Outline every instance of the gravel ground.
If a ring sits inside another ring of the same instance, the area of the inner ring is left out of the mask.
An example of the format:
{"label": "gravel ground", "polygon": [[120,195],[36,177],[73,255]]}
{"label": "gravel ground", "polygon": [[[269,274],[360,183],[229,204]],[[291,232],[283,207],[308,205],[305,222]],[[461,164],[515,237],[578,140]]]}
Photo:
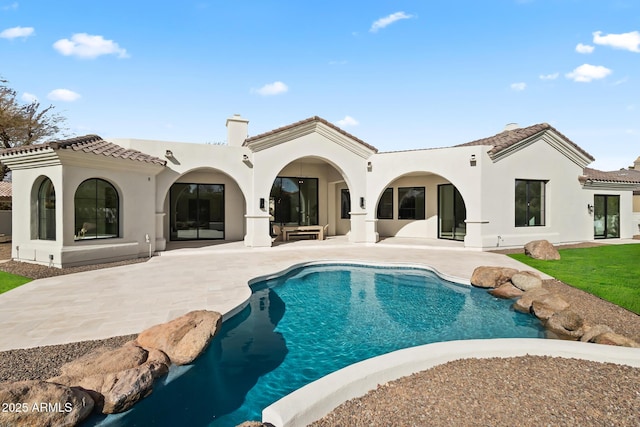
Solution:
{"label": "gravel ground", "polygon": [[[529,426],[552,425],[581,426],[640,426],[640,368],[568,359],[533,356],[515,358],[469,359],[454,361],[383,385],[363,397],[346,402],[313,426],[360,426],[383,425],[406,426],[475,426]],[[100,346],[115,347],[133,339],[135,335],[107,339],[0,352],[0,382],[30,379],[44,379],[58,375],[60,366]],[[556,280],[546,280],[543,287],[555,292],[559,292],[589,324],[607,324],[615,331],[640,342],[640,316]],[[61,270],[9,261],[0,264],[0,269],[31,277],[47,277]],[[64,269],[62,274],[130,263],[128,262]],[[6,245],[0,243],[0,260],[6,253]]]}

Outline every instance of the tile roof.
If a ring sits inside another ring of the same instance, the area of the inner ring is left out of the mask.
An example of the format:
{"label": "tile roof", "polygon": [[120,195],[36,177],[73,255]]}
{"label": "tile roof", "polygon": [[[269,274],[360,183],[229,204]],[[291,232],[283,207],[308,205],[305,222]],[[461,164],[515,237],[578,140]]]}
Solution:
{"label": "tile roof", "polygon": [[589,180],[601,182],[608,182],[623,183],[638,184],[640,187],[640,170],[624,169],[616,171],[601,171],[589,168],[584,168],[582,180]]}
{"label": "tile roof", "polygon": [[511,146],[528,138],[548,130],[552,130],[567,142],[592,161],[596,159],[552,126],[547,123],[542,123],[523,128],[518,128],[510,130],[506,130],[493,136],[458,145],[456,147],[466,146],[487,145],[494,147],[488,153],[491,155],[497,154],[503,150]]}
{"label": "tile roof", "polygon": [[47,143],[16,147],[11,148],[0,151],[0,157],[12,154],[42,151],[49,149],[55,150],[66,149],[116,158],[133,160],[160,165],[166,165],[166,161],[133,149],[127,149],[116,144],[103,140],[99,135],[87,135],[69,139],[47,142]]}
{"label": "tile roof", "polygon": [[246,139],[243,145],[247,147],[251,142],[295,128],[302,125],[314,122],[322,123],[345,136],[363,145],[374,152],[378,152],[377,148],[365,142],[328,121],[318,116],[314,116],[267,132]]}
{"label": "tile roof", "polygon": [[7,198],[11,198],[12,196],[12,186],[11,182],[1,181],[0,182],[0,199]]}

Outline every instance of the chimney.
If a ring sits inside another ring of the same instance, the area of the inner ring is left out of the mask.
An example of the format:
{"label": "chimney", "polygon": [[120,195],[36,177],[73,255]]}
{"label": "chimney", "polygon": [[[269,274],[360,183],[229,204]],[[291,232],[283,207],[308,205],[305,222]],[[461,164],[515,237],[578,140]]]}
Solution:
{"label": "chimney", "polygon": [[227,131],[227,144],[230,146],[242,146],[243,142],[244,142],[248,135],[248,124],[249,120],[243,118],[238,114],[234,114],[233,117],[227,119],[226,123]]}
{"label": "chimney", "polygon": [[640,155],[634,162],[634,163],[633,167],[629,168],[635,170],[640,171]]}
{"label": "chimney", "polygon": [[521,128],[520,127],[517,123],[508,123],[507,125],[506,123],[504,130],[502,131],[509,131],[517,129]]}

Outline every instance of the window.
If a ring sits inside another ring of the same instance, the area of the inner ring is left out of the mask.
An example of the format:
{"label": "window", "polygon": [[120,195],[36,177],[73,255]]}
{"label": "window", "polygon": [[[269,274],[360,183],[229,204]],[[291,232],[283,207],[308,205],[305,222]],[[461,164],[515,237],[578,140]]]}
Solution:
{"label": "window", "polygon": [[217,184],[176,183],[171,186],[170,193],[170,240],[195,240],[216,239],[223,240],[225,236],[225,223],[224,184]]}
{"label": "window", "polygon": [[398,219],[402,219],[421,220],[425,219],[425,187],[402,187],[398,189]]}
{"label": "window", "polygon": [[546,181],[536,180],[515,180],[515,227],[540,226],[545,226],[545,187]]}
{"label": "window", "polygon": [[48,178],[46,178],[39,187],[37,208],[38,214],[38,239],[45,240],[56,240],[56,207],[55,190],[52,181]]}
{"label": "window", "polygon": [[104,180],[95,178],[86,180],[80,184],[76,191],[74,199],[75,209],[75,240],[106,238],[113,238],[119,236],[119,199],[117,191],[111,184]]}
{"label": "window", "polygon": [[271,190],[270,197],[274,199],[274,222],[279,224],[292,226],[305,225],[318,225],[318,178],[290,177],[277,177],[275,180]]}
{"label": "window", "polygon": [[378,204],[377,215],[377,219],[393,219],[393,188],[387,188],[383,193]]}
{"label": "window", "polygon": [[348,189],[342,189],[341,192],[341,219],[350,219],[350,209],[351,204],[350,197],[350,193]]}

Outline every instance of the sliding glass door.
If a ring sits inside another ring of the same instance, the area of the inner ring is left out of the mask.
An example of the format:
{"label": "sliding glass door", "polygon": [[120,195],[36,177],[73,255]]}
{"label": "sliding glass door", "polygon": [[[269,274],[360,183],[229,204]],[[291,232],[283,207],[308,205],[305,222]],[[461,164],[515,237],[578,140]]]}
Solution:
{"label": "sliding glass door", "polygon": [[277,177],[273,184],[270,196],[271,201],[270,205],[273,204],[273,222],[277,224],[293,226],[302,225],[318,225],[318,178],[312,178],[282,177]]}
{"label": "sliding glass door", "polygon": [[620,208],[620,197],[616,195],[594,195],[594,236],[596,239],[603,238],[619,238]]}
{"label": "sliding glass door", "polygon": [[466,234],[466,209],[463,198],[455,186],[451,184],[438,185],[438,237],[442,239],[458,240],[463,241]]}
{"label": "sliding glass door", "polygon": [[171,240],[224,239],[225,222],[224,213],[224,184],[198,184],[176,183],[171,187],[170,194],[170,236]]}

